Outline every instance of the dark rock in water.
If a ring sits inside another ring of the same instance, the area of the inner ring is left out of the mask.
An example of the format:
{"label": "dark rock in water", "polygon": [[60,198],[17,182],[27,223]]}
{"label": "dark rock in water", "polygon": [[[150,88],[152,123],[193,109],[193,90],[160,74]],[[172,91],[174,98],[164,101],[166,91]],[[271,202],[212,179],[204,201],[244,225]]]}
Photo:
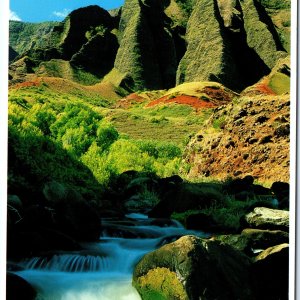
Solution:
{"label": "dark rock in water", "polygon": [[270,247],[289,242],[289,237],[288,233],[283,231],[277,230],[267,230],[253,229],[247,228],[242,231],[241,234],[228,235],[224,235],[216,236],[216,239],[222,242],[230,245],[236,249],[243,252],[249,256],[256,256],[260,252]]}
{"label": "dark rock in water", "polygon": [[41,253],[49,251],[57,251],[61,250],[68,251],[72,251],[81,250],[81,247],[75,240],[63,233],[52,229],[43,228],[37,225],[29,231],[9,231],[7,241],[7,256],[12,259],[25,257],[29,257],[33,255],[38,255]]}
{"label": "dark rock in water", "polygon": [[[54,210],[55,219],[54,222],[56,228],[68,235],[76,239],[83,240],[89,240],[98,239],[100,235],[101,225],[100,218],[96,211],[82,196],[79,192],[71,188],[69,188],[58,182],[52,181],[53,182],[46,183],[43,190],[44,195],[49,204]],[[45,226],[49,228],[54,228],[50,226]]]}
{"label": "dark rock in water", "polygon": [[273,191],[279,203],[279,208],[283,209],[285,208],[289,208],[289,183],[283,182],[281,182],[277,181],[279,182],[274,182],[271,187],[272,193]]}
{"label": "dark rock in water", "polygon": [[83,8],[80,8],[71,12],[64,21],[64,31],[62,34],[63,38],[64,38],[60,46],[63,56],[62,58],[69,60],[75,53],[79,51],[83,44],[85,44],[88,40],[86,36],[87,31],[97,27],[112,29],[113,27],[113,23],[112,18],[107,11],[95,5],[91,5]]}
{"label": "dark rock in water", "polygon": [[53,181],[45,183],[43,189],[43,194],[46,200],[50,202],[48,203],[54,203],[62,201],[65,198],[66,194],[66,187],[62,184],[58,182],[54,181]]}
{"label": "dark rock in water", "polygon": [[61,202],[56,205],[57,219],[58,228],[63,232],[78,240],[96,240],[99,238],[101,230],[101,221],[99,216],[95,210],[84,200],[74,199],[71,197],[67,197],[66,200]]}
{"label": "dark rock in water", "polygon": [[205,240],[192,236],[185,236],[174,242],[166,245],[144,256],[136,266],[133,275],[133,284],[144,299],[200,299],[204,297],[209,300],[216,299],[232,300],[233,299],[255,299],[252,289],[252,280],[250,272],[251,262],[249,258],[227,245],[223,245],[216,241],[209,240]]}
{"label": "dark rock in water", "polygon": [[261,253],[256,257],[255,262],[253,266],[253,275],[256,280],[256,291],[257,295],[256,299],[284,300],[289,298],[288,293],[289,271],[289,244],[282,244],[267,249]]}
{"label": "dark rock in water", "polygon": [[209,207],[216,203],[221,203],[224,199],[223,195],[220,189],[208,187],[204,184],[184,183],[186,182],[180,184],[168,185],[168,190],[162,195],[162,199],[153,209],[149,214],[150,217],[157,217],[168,218],[174,212],[184,212],[188,210],[197,210]]}
{"label": "dark rock in water", "polygon": [[9,300],[14,300],[18,299],[27,300],[34,300],[37,294],[34,288],[25,280],[21,277],[17,275],[10,272],[7,272],[6,283],[6,299]]}
{"label": "dark rock in water", "polygon": [[200,230],[208,232],[216,232],[221,230],[221,229],[211,216],[208,215],[204,213],[199,213],[197,214],[193,214],[189,215],[186,219],[186,228],[189,229],[193,229]]}
{"label": "dark rock in water", "polygon": [[253,228],[264,229],[278,230],[289,231],[289,213],[288,211],[272,209],[263,207],[256,207],[253,211],[245,216],[245,220],[249,226],[249,227]]}
{"label": "dark rock in water", "polygon": [[250,241],[250,245],[252,249],[264,249],[284,243],[288,243],[289,241],[289,234],[286,232],[279,230],[267,230],[253,229],[247,228],[242,231],[241,235],[246,237]]}

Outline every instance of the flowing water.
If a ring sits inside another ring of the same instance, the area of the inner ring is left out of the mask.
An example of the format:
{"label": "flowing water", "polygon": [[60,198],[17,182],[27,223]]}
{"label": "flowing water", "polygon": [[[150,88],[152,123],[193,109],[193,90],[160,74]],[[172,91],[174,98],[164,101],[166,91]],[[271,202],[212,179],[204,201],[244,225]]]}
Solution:
{"label": "flowing water", "polygon": [[136,300],[141,299],[137,292],[131,285],[133,269],[135,265],[143,255],[151,251],[184,235],[191,234],[203,237],[207,235],[202,232],[190,231],[184,229],[182,225],[175,221],[154,219],[148,219],[147,216],[139,214],[129,214],[125,220],[105,220],[102,222],[104,230],[102,235],[98,243],[83,244],[84,251],[69,253],[60,253],[43,257],[36,257],[24,260],[17,264],[24,269],[15,273],[22,277],[32,284],[38,292],[37,300]]}

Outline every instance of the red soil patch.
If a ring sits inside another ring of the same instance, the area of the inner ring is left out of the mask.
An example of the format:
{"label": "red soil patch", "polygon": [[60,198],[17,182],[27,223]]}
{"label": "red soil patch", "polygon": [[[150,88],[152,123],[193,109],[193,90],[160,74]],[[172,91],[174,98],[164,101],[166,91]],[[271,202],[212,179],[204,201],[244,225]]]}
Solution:
{"label": "red soil patch", "polygon": [[131,106],[135,104],[144,102],[145,100],[146,99],[142,97],[135,93],[132,93],[125,98],[121,99],[116,103],[115,108],[122,108],[126,109],[131,107]]}
{"label": "red soil patch", "polygon": [[38,80],[31,81],[27,81],[14,84],[12,87],[13,88],[17,89],[26,87],[39,86],[41,81],[42,80],[36,79]]}
{"label": "red soil patch", "polygon": [[174,103],[178,104],[189,105],[193,107],[194,108],[212,108],[217,106],[213,103],[206,101],[200,99],[196,97],[184,95],[181,95],[173,98],[169,98],[169,96],[165,96],[155,100],[149,103],[146,107],[151,107],[157,105],[161,103]]}
{"label": "red soil patch", "polygon": [[217,88],[206,87],[202,89],[202,92],[208,95],[211,99],[210,101],[217,105],[221,105],[229,103],[232,100],[230,95],[222,89],[218,88]]}
{"label": "red soil patch", "polygon": [[264,83],[259,83],[261,84],[257,84],[255,87],[258,92],[263,94],[270,95],[276,95],[276,94],[269,86]]}

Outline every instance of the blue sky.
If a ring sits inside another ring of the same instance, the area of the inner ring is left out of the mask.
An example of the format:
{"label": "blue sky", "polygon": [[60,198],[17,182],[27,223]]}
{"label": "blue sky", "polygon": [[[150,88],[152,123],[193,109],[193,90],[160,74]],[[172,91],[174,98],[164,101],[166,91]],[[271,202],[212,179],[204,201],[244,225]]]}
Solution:
{"label": "blue sky", "polygon": [[124,0],[59,0],[10,0],[9,4],[10,8],[10,14],[9,18],[15,20],[20,20],[26,22],[58,21],[63,20],[66,15],[73,10],[82,7],[90,5],[97,5],[106,9],[111,9],[119,7],[124,3]]}

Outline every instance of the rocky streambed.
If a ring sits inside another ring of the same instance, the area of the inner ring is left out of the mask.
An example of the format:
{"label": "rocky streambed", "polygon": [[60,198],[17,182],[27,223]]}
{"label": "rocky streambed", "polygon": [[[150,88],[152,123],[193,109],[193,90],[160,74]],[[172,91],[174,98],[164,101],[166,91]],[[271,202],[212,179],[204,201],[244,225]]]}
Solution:
{"label": "rocky streambed", "polygon": [[[41,300],[56,299],[109,299],[113,300],[158,299],[288,299],[288,212],[265,208],[256,208],[245,218],[248,225],[255,228],[244,229],[241,234],[223,235],[214,235],[200,231],[186,230],[179,222],[168,219],[159,219],[149,218],[145,215],[134,213],[122,218],[102,219],[102,235],[98,242],[86,243],[81,244],[81,251],[48,252],[43,255],[8,262],[8,299],[16,299],[14,295],[21,292],[21,299],[37,299]],[[265,228],[271,224],[272,230]]]}

